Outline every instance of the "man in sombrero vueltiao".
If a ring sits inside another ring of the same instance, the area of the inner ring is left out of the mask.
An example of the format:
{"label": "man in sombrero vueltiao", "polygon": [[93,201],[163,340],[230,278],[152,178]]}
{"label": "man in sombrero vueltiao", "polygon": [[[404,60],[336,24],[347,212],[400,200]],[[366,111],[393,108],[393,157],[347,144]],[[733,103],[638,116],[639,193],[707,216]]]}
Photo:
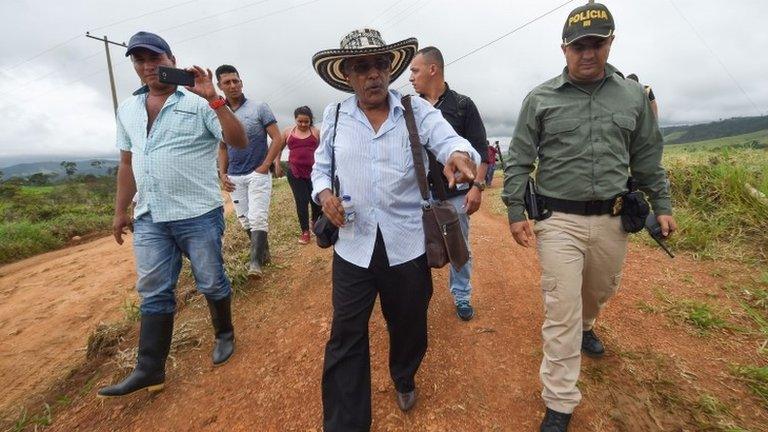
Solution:
{"label": "man in sombrero vueltiao", "polygon": [[[322,382],[324,431],[368,431],[371,424],[371,388],[368,322],[378,293],[390,339],[389,366],[398,406],[405,412],[416,403],[415,375],[427,349],[427,309],[432,293],[431,273],[427,264],[421,215],[422,200],[417,182],[400,93],[388,88],[407,68],[417,49],[417,40],[413,38],[387,45],[377,30],[364,29],[351,32],[342,39],[340,48],[322,51],[313,56],[313,66],[322,79],[335,88],[353,94],[338,105],[334,103],[325,108],[321,136],[312,173],[313,199],[322,206],[325,216],[340,229],[333,260],[332,280],[333,321],[330,338],[326,346]],[[458,136],[439,112],[421,98],[412,98],[413,111],[422,144],[443,164],[450,184],[473,181],[481,157],[466,140]],[[348,195],[356,213],[354,221],[345,223],[345,213],[340,199],[331,192],[331,153],[335,151],[335,168],[340,186],[340,196]]]}

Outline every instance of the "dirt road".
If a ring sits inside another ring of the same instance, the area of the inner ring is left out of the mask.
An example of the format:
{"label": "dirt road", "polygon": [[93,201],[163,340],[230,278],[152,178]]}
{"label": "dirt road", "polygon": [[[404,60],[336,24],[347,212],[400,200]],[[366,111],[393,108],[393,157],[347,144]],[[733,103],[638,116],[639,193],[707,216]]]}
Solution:
{"label": "dirt road", "polygon": [[[226,366],[214,369],[210,364],[211,334],[203,301],[181,310],[177,323],[189,323],[205,341],[199,349],[178,353],[170,363],[166,390],[153,397],[143,393],[118,401],[98,402],[92,389],[72,389],[71,402],[56,412],[51,430],[60,431],[321,431],[320,379],[323,351],[330,329],[330,251],[291,244],[273,251],[277,264],[264,280],[254,283],[246,294],[236,297],[234,309],[238,345],[236,355]],[[761,364],[765,358],[753,347],[759,340],[752,334],[723,331],[702,335],[663,312],[669,298],[708,299],[728,307],[734,304],[723,292],[723,276],[741,270],[734,265],[697,262],[685,257],[669,260],[656,250],[632,244],[620,294],[608,306],[597,327],[609,349],[604,360],[584,360],[580,384],[585,398],[572,420],[572,431],[721,430],[730,423],[754,431],[765,430],[768,414],[744,384],[728,375],[731,364]],[[430,347],[417,378],[419,398],[416,408],[406,415],[397,409],[387,369],[387,332],[378,307],[373,312],[371,332],[374,431],[536,431],[543,408],[539,396],[538,368],[541,356],[539,329],[543,314],[535,252],[513,245],[503,216],[490,213],[486,204],[472,219],[472,245],[475,262],[473,278],[476,318],[467,323],[457,319],[447,287],[446,269],[434,272],[435,290],[429,313]],[[716,412],[700,407],[702,395],[712,395],[727,410]],[[111,257],[103,251],[91,264],[121,260],[126,247]],[[94,383],[98,387],[114,378],[107,363]],[[3,380],[10,364],[3,359]],[[131,347],[135,338],[121,345]]]}
{"label": "dirt road", "polygon": [[124,302],[136,298],[133,288],[134,271],[130,239],[119,248],[111,236],[84,244],[40,255],[0,267],[0,389],[0,413],[5,417],[19,411],[21,405],[34,402],[36,397],[64,378],[85,359],[85,347],[88,335],[101,322],[111,322],[121,318]]}

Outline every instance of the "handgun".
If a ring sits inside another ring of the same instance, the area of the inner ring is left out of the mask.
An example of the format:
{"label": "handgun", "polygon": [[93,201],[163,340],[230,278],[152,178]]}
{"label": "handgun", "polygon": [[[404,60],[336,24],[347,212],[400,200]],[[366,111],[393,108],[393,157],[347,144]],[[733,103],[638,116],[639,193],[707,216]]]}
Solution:
{"label": "handgun", "polygon": [[672,258],[676,257],[674,255],[666,245],[664,242],[665,238],[662,233],[660,224],[658,222],[655,214],[651,211],[646,218],[645,223],[645,228],[653,240]]}

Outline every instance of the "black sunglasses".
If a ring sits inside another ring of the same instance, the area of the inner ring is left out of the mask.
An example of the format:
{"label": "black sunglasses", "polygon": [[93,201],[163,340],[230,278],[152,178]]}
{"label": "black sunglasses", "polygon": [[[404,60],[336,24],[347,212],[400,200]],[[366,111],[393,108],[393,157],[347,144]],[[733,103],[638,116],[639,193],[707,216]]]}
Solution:
{"label": "black sunglasses", "polygon": [[352,63],[349,68],[357,74],[364,74],[369,72],[373,67],[382,72],[391,70],[391,60],[386,57],[380,57],[371,61],[367,61]]}

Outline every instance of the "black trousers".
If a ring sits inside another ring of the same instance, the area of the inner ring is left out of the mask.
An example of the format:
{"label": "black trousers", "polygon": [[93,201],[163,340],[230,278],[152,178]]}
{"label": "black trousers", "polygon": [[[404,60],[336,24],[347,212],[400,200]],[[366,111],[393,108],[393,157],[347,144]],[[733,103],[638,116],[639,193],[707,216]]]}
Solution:
{"label": "black trousers", "polygon": [[433,288],[431,274],[424,255],[400,265],[390,266],[382,237],[379,230],[369,268],[357,267],[334,254],[332,277],[333,281],[332,300],[334,311],[330,338],[326,346],[322,382],[324,430],[328,432],[369,431],[371,423],[371,380],[368,324],[377,294],[379,295],[382,312],[387,324],[390,345],[389,366],[391,377],[398,392],[408,392],[415,388],[414,377],[427,350],[427,311]]}
{"label": "black trousers", "polygon": [[314,203],[311,198],[312,184],[310,179],[295,178],[292,174],[289,167],[286,174],[290,186],[292,190],[296,206],[298,219],[302,232],[309,230],[309,216],[308,207],[311,207],[311,219],[314,223],[319,217],[321,212],[321,207]]}

